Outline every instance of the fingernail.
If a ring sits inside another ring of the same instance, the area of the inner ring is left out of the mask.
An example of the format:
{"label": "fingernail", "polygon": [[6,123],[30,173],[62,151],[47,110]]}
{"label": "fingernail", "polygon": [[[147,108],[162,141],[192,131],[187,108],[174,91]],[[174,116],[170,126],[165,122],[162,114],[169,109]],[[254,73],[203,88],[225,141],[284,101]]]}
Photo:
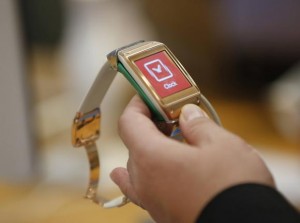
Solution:
{"label": "fingernail", "polygon": [[181,113],[185,121],[189,121],[193,120],[197,118],[203,117],[204,115],[203,111],[196,105],[192,104],[187,104],[189,105],[186,105],[182,108]]}

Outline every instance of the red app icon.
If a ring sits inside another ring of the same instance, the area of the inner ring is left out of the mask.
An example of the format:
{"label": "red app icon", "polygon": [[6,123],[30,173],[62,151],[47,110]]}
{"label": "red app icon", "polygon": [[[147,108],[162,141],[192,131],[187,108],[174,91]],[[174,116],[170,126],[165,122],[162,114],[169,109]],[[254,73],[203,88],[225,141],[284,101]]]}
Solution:
{"label": "red app icon", "polygon": [[144,66],[150,75],[156,79],[159,82],[163,81],[169,78],[173,77],[173,75],[167,66],[159,59],[155,59],[155,60],[150,61],[144,64]]}
{"label": "red app icon", "polygon": [[158,95],[163,98],[169,96],[174,93],[178,92],[190,87],[191,85],[185,77],[181,71],[174,63],[164,50],[157,53],[136,61],[135,62],[137,66],[147,79],[153,87]]}

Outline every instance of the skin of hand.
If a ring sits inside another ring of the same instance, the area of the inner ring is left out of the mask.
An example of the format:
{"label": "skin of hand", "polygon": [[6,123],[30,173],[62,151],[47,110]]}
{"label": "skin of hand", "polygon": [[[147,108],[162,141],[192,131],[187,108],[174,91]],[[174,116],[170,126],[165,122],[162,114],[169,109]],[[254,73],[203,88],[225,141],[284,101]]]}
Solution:
{"label": "skin of hand", "polygon": [[169,223],[194,222],[205,206],[212,198],[222,191],[232,186],[244,183],[256,183],[275,187],[272,175],[254,148],[247,144],[244,140],[220,127],[210,120],[204,112],[197,105],[185,105],[182,109],[179,122],[186,143],[179,142],[166,136],[160,132],[151,120],[149,110],[138,96],[135,96],[128,105],[119,120],[119,133],[129,152],[127,168],[118,167],[111,172],[111,178],[120,188],[123,193],[134,203],[146,209],[156,222]]}

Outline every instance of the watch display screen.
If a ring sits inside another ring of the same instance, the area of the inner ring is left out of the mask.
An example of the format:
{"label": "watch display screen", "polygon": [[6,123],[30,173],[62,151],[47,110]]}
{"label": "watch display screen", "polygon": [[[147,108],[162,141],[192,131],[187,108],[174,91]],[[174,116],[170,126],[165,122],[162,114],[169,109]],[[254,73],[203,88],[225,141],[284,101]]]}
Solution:
{"label": "watch display screen", "polygon": [[158,95],[162,98],[166,97],[183,90],[191,87],[190,82],[186,79],[184,75],[171,59],[165,51],[160,52],[156,53],[144,58],[135,61],[135,63],[139,69],[147,79],[150,83]]}

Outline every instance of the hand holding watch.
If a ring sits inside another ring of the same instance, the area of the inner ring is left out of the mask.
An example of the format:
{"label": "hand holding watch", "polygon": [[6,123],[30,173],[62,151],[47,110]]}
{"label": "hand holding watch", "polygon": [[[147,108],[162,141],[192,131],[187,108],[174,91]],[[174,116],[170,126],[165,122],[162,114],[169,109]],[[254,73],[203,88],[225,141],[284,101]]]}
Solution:
{"label": "hand holding watch", "polygon": [[153,120],[159,129],[168,136],[183,141],[178,123],[181,108],[186,104],[190,103],[205,107],[217,124],[221,125],[219,117],[209,102],[201,93],[196,84],[188,73],[178,60],[164,44],[152,41],[140,41],[115,50],[107,55],[108,60],[103,66],[75,116],[72,129],[72,143],[74,147],[79,147],[84,146],[87,152],[90,165],[90,179],[86,197],[101,205],[106,208],[121,206],[129,202],[127,198],[123,196],[107,202],[104,199],[97,196],[97,191],[100,169],[99,159],[96,142],[100,134],[100,125],[101,113],[99,107],[113,79],[118,72],[122,73],[133,86],[149,108],[153,115]]}

